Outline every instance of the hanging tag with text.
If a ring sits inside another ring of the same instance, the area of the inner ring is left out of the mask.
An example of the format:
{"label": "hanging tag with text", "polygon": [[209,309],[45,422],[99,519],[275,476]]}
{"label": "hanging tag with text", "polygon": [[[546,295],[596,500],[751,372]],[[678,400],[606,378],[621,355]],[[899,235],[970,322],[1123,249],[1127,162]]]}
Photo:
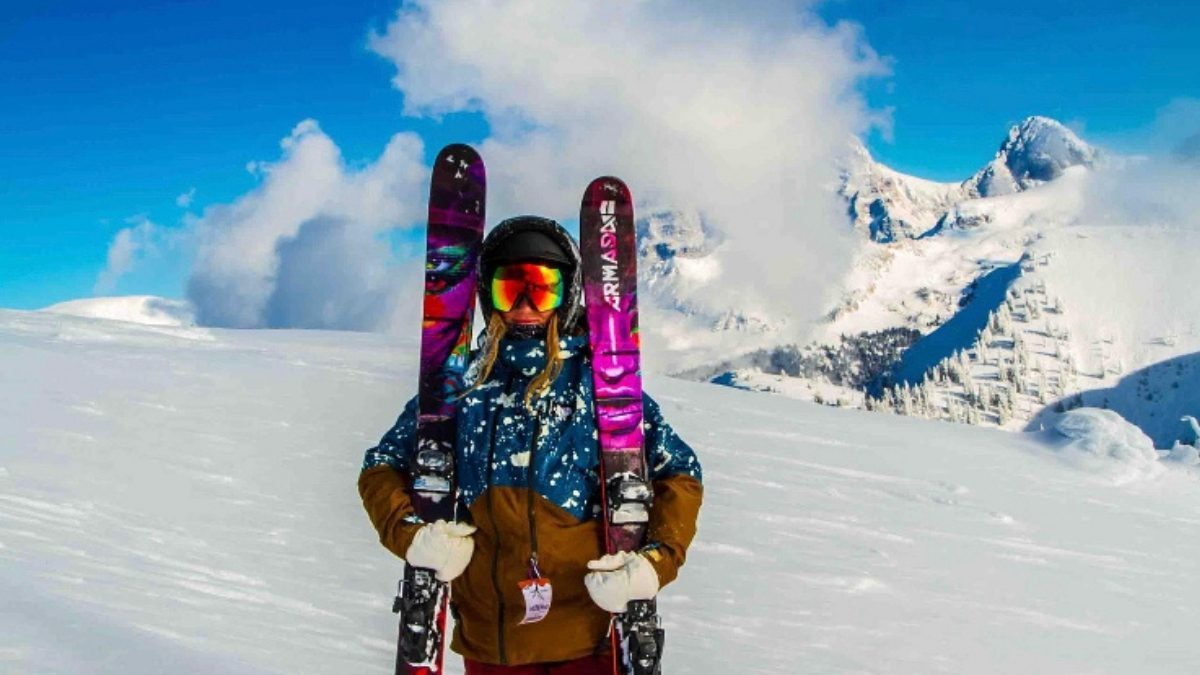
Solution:
{"label": "hanging tag with text", "polygon": [[549,578],[539,577],[518,582],[525,600],[525,615],[520,624],[536,623],[545,618],[550,608],[552,600],[552,588]]}

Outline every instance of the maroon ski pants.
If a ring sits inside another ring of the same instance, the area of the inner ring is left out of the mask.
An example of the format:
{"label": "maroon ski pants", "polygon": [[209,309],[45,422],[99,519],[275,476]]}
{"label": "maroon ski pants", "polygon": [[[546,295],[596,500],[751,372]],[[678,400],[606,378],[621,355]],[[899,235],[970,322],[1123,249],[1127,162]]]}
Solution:
{"label": "maroon ski pants", "polygon": [[611,655],[603,654],[598,656],[589,656],[569,661],[515,666],[493,665],[465,659],[465,675],[613,675],[613,664]]}

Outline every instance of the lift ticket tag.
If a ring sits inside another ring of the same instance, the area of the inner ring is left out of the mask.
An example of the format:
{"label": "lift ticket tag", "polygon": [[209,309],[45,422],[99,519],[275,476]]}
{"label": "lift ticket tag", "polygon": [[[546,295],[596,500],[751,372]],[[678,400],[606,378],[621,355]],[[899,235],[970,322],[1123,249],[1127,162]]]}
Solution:
{"label": "lift ticket tag", "polygon": [[520,624],[535,623],[541,621],[548,614],[552,600],[552,587],[549,579],[542,577],[529,579],[519,582],[525,601],[525,615]]}

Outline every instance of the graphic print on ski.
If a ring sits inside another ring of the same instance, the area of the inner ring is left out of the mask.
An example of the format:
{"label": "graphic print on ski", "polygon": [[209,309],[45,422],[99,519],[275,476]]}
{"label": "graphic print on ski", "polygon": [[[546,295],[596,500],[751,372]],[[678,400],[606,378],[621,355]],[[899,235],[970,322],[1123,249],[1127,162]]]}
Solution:
{"label": "graphic print on ski", "polygon": [[[423,522],[454,519],[454,446],[456,433],[454,396],[463,389],[475,304],[477,261],[484,228],[486,193],[485,166],[476,151],[467,145],[455,144],[444,147],[434,161],[429,200],[421,342],[416,451],[409,473],[412,480],[412,499],[416,514]],[[407,565],[393,611],[400,614],[396,675],[426,675],[442,672],[449,584],[438,581],[433,570]]]}
{"label": "graphic print on ski", "polygon": [[[607,552],[636,551],[644,542],[652,496],[644,448],[641,374],[637,303],[636,237],[630,189],[618,178],[602,177],[590,183],[581,202],[580,235],[585,303],[587,308],[601,463],[601,487]],[[664,631],[659,627],[655,600],[629,602],[626,613],[614,616],[613,650],[614,671],[631,675],[658,675]]]}

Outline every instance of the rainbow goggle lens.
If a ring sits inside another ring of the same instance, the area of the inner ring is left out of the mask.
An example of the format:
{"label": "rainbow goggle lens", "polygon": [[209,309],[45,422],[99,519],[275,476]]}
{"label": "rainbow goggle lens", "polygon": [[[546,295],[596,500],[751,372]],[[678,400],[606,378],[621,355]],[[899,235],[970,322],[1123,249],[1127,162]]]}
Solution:
{"label": "rainbow goggle lens", "polygon": [[558,308],[563,303],[564,285],[561,269],[537,263],[518,263],[500,266],[494,271],[491,281],[491,291],[492,303],[496,310],[509,313],[517,304],[522,296],[526,297],[535,310],[543,312]]}

